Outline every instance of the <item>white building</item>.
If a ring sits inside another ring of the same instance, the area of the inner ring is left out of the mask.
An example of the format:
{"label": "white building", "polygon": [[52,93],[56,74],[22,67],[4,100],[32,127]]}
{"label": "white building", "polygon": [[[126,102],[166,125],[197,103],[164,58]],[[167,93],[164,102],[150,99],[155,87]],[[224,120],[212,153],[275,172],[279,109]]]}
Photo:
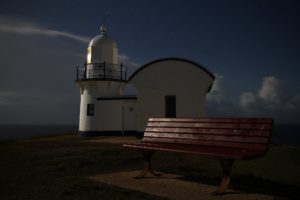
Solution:
{"label": "white building", "polygon": [[148,118],[153,117],[200,117],[205,115],[205,98],[206,94],[210,89],[214,81],[214,75],[202,66],[194,62],[185,59],[175,58],[165,58],[163,59],[155,60],[143,66],[130,76],[129,81],[137,90],[138,94],[137,109],[137,132],[143,132]]}
{"label": "white building", "polygon": [[[79,132],[82,136],[101,135],[117,135],[140,134],[144,131],[148,117],[200,117],[205,115],[205,97],[212,87],[215,77],[203,66],[189,60],[178,58],[166,58],[156,60],[142,66],[127,79],[127,68],[117,62],[118,52],[116,43],[108,37],[106,28],[101,26],[101,34],[92,39],[88,47],[87,54],[87,63],[82,67],[77,69],[77,78],[76,82],[80,89],[81,98],[80,107]],[[127,96],[122,94],[124,88],[127,84],[131,84],[137,89],[137,96]]]}

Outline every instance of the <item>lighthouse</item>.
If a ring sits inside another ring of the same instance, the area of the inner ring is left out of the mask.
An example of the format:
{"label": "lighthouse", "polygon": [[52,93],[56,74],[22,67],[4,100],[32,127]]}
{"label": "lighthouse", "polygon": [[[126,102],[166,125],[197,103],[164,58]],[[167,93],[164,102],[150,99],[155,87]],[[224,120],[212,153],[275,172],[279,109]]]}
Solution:
{"label": "lighthouse", "polygon": [[[106,26],[101,26],[100,30],[100,34],[95,36],[90,42],[87,48],[87,55],[85,65],[77,68],[77,76],[76,83],[80,89],[80,103],[79,126],[79,133],[84,136],[97,135],[121,134],[125,132],[125,129],[135,129],[135,123],[133,127],[125,127],[124,120],[124,116],[126,113],[125,109],[129,106],[135,107],[136,97],[132,97],[124,96],[122,93],[124,87],[127,83],[127,71],[126,67],[118,63],[118,49],[116,44],[108,35]],[[132,114],[132,118],[135,118],[135,114]]]}

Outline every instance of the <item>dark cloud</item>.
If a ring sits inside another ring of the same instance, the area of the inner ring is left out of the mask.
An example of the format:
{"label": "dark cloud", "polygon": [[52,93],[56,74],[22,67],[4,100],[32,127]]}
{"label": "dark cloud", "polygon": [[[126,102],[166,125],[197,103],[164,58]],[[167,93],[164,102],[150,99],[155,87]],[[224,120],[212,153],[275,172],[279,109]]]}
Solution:
{"label": "dark cloud", "polygon": [[246,114],[253,115],[268,115],[272,116],[280,122],[289,123],[300,123],[299,115],[300,113],[300,98],[299,100],[300,93],[294,92],[294,93],[289,91],[288,87],[285,83],[285,81],[281,80],[276,77],[272,76],[268,76],[263,78],[260,88],[255,92],[246,92],[241,94],[240,99],[240,107],[242,111]]}
{"label": "dark cloud", "polygon": [[[24,123],[29,123],[34,124],[38,123],[49,124],[78,124],[79,104],[80,98],[79,91],[74,82],[76,78],[76,65],[84,63],[89,38],[62,31],[52,30],[39,26],[31,22],[5,18],[6,17],[0,16],[0,53],[0,109],[1,113],[0,120],[0,124],[7,123],[13,124]],[[137,68],[138,64],[133,61],[125,54],[119,54],[120,61],[129,66],[129,74]]]}
{"label": "dark cloud", "polygon": [[[0,111],[1,109],[0,123],[41,123],[72,124],[77,123],[78,119],[79,99],[79,93],[74,83],[76,72],[75,65],[83,62],[86,44],[83,40],[69,35],[62,32],[58,34],[49,34],[50,30],[38,28],[31,24],[23,23],[19,30],[20,23],[7,19],[6,24],[0,25],[0,77]],[[29,30],[24,35],[23,30]],[[3,24],[3,19],[0,20]]]}
{"label": "dark cloud", "polygon": [[260,88],[257,89],[257,92],[242,92],[239,99],[228,100],[230,99],[226,94],[226,89],[222,88],[219,83],[223,81],[224,77],[219,75],[218,74],[216,81],[216,87],[212,87],[212,94],[207,95],[207,112],[209,116],[218,116],[225,117],[223,116],[240,117],[270,117],[274,118],[276,123],[300,123],[299,115],[300,113],[300,92],[293,92],[289,91],[288,86],[285,85],[285,81],[281,80],[276,77],[272,76],[268,76],[263,78]]}

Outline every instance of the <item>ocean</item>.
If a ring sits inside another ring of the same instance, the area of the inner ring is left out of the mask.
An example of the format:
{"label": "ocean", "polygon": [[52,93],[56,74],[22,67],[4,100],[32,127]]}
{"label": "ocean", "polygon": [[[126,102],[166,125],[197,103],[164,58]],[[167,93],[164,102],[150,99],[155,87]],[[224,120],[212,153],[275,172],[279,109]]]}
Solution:
{"label": "ocean", "polygon": [[58,135],[68,133],[72,133],[76,134],[78,131],[78,125],[0,125],[0,140],[11,139],[24,139],[33,137],[38,136],[54,135]]}
{"label": "ocean", "polygon": [[[24,139],[37,136],[54,135],[58,135],[67,133],[71,133],[76,134],[78,131],[78,125],[0,125],[0,140],[7,139]],[[272,132],[271,143],[276,144],[285,144],[292,145],[300,147],[300,124],[275,124]]]}
{"label": "ocean", "polygon": [[278,144],[286,144],[290,145],[299,146],[300,148],[300,124],[275,124],[272,131],[271,143]]}

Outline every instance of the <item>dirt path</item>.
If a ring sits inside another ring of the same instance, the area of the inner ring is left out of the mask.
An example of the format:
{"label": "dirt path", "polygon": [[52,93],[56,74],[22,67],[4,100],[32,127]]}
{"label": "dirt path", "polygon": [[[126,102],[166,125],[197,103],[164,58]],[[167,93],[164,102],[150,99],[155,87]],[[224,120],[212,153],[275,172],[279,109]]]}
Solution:
{"label": "dirt path", "polygon": [[[130,171],[128,172],[121,172],[105,174],[99,174],[88,178],[94,181],[100,182],[125,188],[155,195],[167,198],[173,200],[198,200],[200,199],[209,200],[271,200],[276,199],[276,197],[268,195],[252,193],[248,193],[237,191],[231,190],[227,190],[226,194],[221,196],[214,196],[210,194],[216,189],[216,186],[207,185],[188,181],[184,181],[180,175],[169,174],[165,174],[161,177],[157,177],[149,176],[143,179],[134,179],[133,177],[137,175],[141,171]],[[130,143],[140,141],[134,137],[105,137],[101,136],[91,140],[87,140],[87,142],[95,142],[106,143],[119,144]]]}
{"label": "dirt path", "polygon": [[228,190],[226,194],[221,196],[212,196],[210,193],[216,189],[216,186],[212,186],[199,183],[192,182],[181,180],[179,175],[169,174],[165,174],[161,177],[157,177],[149,176],[143,179],[134,179],[133,177],[137,175],[140,171],[132,171],[128,172],[122,172],[106,174],[99,174],[88,178],[92,180],[129,189],[151,194],[159,196],[168,198],[174,200],[195,200],[204,199],[211,200],[209,199],[228,200],[268,200],[275,199],[275,197],[261,194],[247,193],[232,190]]}

